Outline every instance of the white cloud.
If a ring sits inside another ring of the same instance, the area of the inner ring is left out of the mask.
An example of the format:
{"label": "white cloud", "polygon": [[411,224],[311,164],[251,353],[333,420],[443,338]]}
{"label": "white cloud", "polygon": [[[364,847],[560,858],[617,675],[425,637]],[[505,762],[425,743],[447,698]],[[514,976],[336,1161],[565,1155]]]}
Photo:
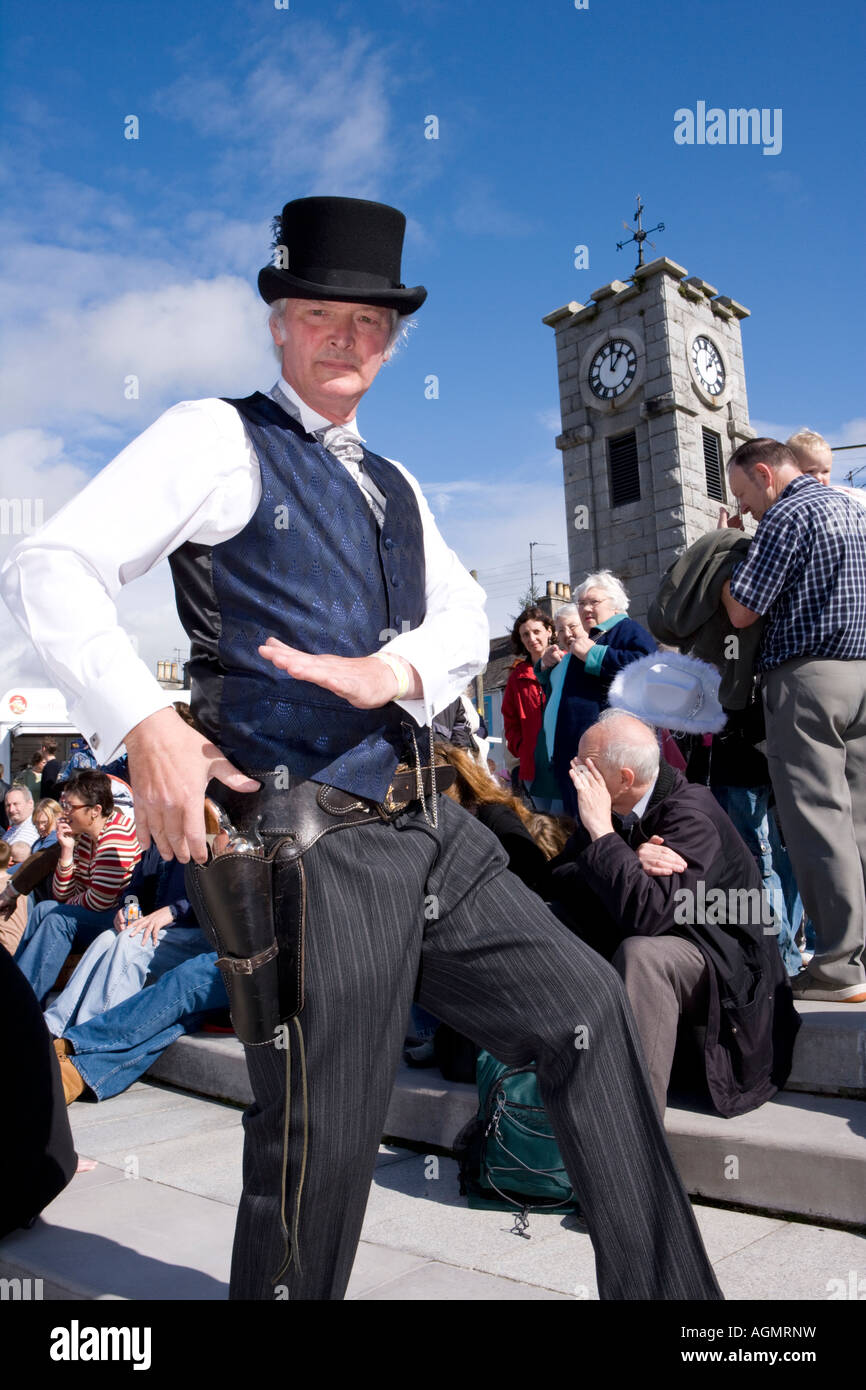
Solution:
{"label": "white cloud", "polygon": [[[21,429],[0,437],[0,476],[3,480],[3,493],[6,498],[27,499],[31,504],[31,516],[36,515],[33,504],[39,502],[45,521],[85,486],[91,474],[68,450],[61,437],[40,429]],[[189,646],[176,614],[169,568],[165,562],[124,590],[117,601],[121,623],[133,638],[139,653],[155,674],[157,659],[172,659],[177,645],[185,657]],[[51,679],[37,654],[5,605],[0,601],[0,673],[0,684],[4,689],[13,684],[51,685]],[[0,565],[19,539],[14,535],[0,535]],[[128,517],[118,519],[118,525],[134,526],[134,508]]]}
{"label": "white cloud", "polygon": [[216,76],[202,65],[156,94],[154,105],[164,115],[192,126],[200,135],[220,140],[219,178],[247,177],[251,158],[259,174],[277,178],[281,188],[303,180],[307,190],[370,197],[393,166],[389,148],[391,129],[387,71],[383,53],[373,50],[373,40],[357,33],[340,42],[315,24],[306,24],[302,36],[288,35],[264,48],[256,44],[238,58],[234,71]]}
{"label": "white cloud", "polygon": [[477,569],[479,581],[488,594],[487,611],[492,636],[505,632],[510,626],[508,619],[517,612],[517,600],[529,586],[529,541],[542,542],[534,552],[536,586],[542,590],[547,579],[568,581],[567,536],[562,482],[541,482],[542,466],[506,475],[494,484],[462,480],[423,487],[444,537],[468,569]]}
{"label": "white cloud", "polygon": [[548,433],[558,436],[562,431],[562,423],[560,410],[557,408],[551,408],[540,411],[536,413],[536,418],[543,429]]}
{"label": "white cloud", "polygon": [[28,425],[35,419],[68,430],[89,430],[110,424],[131,434],[151,421],[168,404],[179,399],[238,391],[244,382],[252,383],[270,372],[265,309],[250,285],[235,277],[223,276],[172,284],[149,290],[131,290],[99,303],[49,307],[41,321],[7,335],[6,360],[2,368],[7,399],[6,424]]}

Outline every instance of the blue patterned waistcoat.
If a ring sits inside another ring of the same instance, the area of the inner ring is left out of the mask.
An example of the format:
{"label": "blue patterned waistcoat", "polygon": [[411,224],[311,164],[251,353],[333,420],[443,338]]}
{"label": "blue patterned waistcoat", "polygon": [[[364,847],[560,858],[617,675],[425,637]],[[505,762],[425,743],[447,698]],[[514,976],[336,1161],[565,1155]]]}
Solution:
{"label": "blue patterned waistcoat", "polygon": [[179,616],[191,641],[192,711],[202,729],[235,765],[251,776],[279,768],[375,800],[382,800],[401,754],[408,715],[393,702],[381,709],[361,710],[318,686],[289,677],[259,655],[257,648],[271,635],[304,652],[361,658],[381,649],[388,637],[421,623],[425,615],[425,570],[422,522],[414,492],[402,473],[387,460],[364,449],[363,466],[388,503],[381,532],[361,491],[344,466],[268,397],[260,394],[228,402],[240,412],[260,465],[262,496],[252,518],[234,538],[214,546],[187,542],[170,556]]}

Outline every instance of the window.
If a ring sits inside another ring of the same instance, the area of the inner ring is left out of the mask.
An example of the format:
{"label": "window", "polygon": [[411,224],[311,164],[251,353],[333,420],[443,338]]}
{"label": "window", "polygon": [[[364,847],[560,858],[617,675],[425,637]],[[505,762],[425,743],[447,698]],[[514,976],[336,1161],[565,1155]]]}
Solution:
{"label": "window", "polygon": [[722,503],[726,502],[726,495],[722,457],[721,436],[703,426],[702,431],[707,495],[711,499]]}
{"label": "window", "polygon": [[608,440],[608,457],[611,506],[615,507],[640,500],[641,495],[636,436],[635,431]]}

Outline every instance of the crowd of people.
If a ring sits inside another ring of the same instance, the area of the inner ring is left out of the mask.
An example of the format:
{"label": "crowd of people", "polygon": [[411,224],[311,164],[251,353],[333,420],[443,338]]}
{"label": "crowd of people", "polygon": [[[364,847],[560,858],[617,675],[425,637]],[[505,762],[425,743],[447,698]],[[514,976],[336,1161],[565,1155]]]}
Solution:
{"label": "crowd of people", "polygon": [[[791,787],[809,750],[832,779],[827,753],[783,743],[771,773],[765,750],[780,744],[759,695],[761,672],[774,670],[760,639],[733,661],[735,680],[704,639],[712,622],[715,640],[745,624],[734,609],[746,596],[770,617],[774,604],[748,587],[750,549],[762,554],[762,536],[743,537],[741,516],[722,513],[719,526],[672,567],[650,612],[650,630],[628,618],[629,597],[619,578],[606,569],[589,574],[552,618],[539,606],[526,607],[512,625],[515,660],[502,699],[505,743],[516,764],[510,792],[488,771],[477,721],[463,696],[436,718],[437,759],[455,770],[448,794],[492,831],[507,852],[509,869],[621,974],[637,1023],[658,1108],[663,1116],[671,1074],[703,1087],[720,1114],[734,1114],[761,1103],[785,1083],[797,1024],[790,993],[815,998],[814,980],[833,980],[832,998],[860,1002],[866,991],[843,972],[859,963],[856,909],[839,922],[822,910],[828,870],[806,876],[812,916],[804,912],[786,836],[797,836],[804,809]],[[228,1002],[216,959],[186,897],[183,864],[162,858],[155,844],[143,854],[135,833],[123,758],[102,770],[81,738],[61,766],[54,740],[46,740],[2,796],[4,831],[0,847],[0,943],[14,956],[40,1003],[57,1052],[66,1100],[108,1098],[133,1083],[172,1040],[225,1012]],[[793,480],[810,477],[829,487],[829,448],[819,435],[804,430],[785,446],[750,445],[733,460],[732,491],[760,521]],[[414,1067],[462,1056],[454,1074],[468,1080],[475,1049],[432,1015],[414,1004],[405,1055]],[[709,922],[679,910],[700,881],[703,896],[721,889],[725,904]],[[677,663],[672,640],[715,661],[717,681],[699,661]],[[751,1009],[747,1059],[734,1044],[739,1012]],[[823,834],[840,854],[844,839],[838,813]],[[839,576],[834,572],[813,614],[819,622]],[[843,757],[836,778],[858,791]],[[820,507],[824,496],[806,484],[806,501]],[[756,999],[767,1001],[761,1020],[753,1016]],[[711,568],[713,584],[695,608]],[[718,685],[729,703],[715,708]],[[774,642],[786,641],[777,618]],[[814,661],[833,661],[817,646]]]}
{"label": "crowd of people", "polygon": [[[166,411],[56,516],[17,545],[1,572],[4,598],[80,716],[91,749],[56,787],[55,842],[30,853],[46,766],[6,796],[11,874],[0,913],[50,876],[50,893],[31,906],[4,978],[20,1012],[46,1007],[45,1050],[68,1100],[112,1095],[145,1069],[156,1050],[202,1017],[226,982],[255,1100],[245,1117],[244,1188],[235,1236],[231,1298],[341,1299],[348,1283],[411,1001],[508,1066],[534,1066],[542,1101],[593,1242],[601,1298],[717,1300],[721,1295],[661,1123],[681,1033],[698,1039],[698,1079],[721,1115],[738,1114],[764,1102],[786,1078],[797,1022],[792,998],[865,999],[863,829],[866,824],[866,517],[856,500],[802,471],[795,445],[755,439],[728,460],[737,517],[681,558],[693,582],[670,570],[649,631],[628,617],[628,594],[608,570],[588,575],[572,610],[522,613],[505,719],[522,784],[511,797],[461,755],[434,749],[433,723],[449,706],[444,743],[476,733],[460,696],[489,654],[483,593],[441,537],[417,480],[360,436],[355,412],[427,291],[405,285],[401,263],[405,216],[369,200],[314,196],[287,202],[273,230],[291,269],[268,263],[257,278],[282,374],[267,394],[186,402]],[[183,723],[117,623],[104,621],[119,584],[169,556],[180,618],[190,638],[195,729]],[[769,851],[754,852],[771,814],[779,820],[778,881],[784,851],[816,938],[806,969],[789,980],[780,910],[764,915]],[[726,770],[726,710],[743,712],[739,737],[749,740],[760,678],[768,773]],[[671,733],[690,735],[689,762],[723,767],[689,782]],[[205,796],[216,799],[220,854],[207,853]],[[73,947],[85,948],[72,978],[52,1001],[57,972]],[[121,765],[92,766],[127,747],[136,821]],[[192,924],[184,893],[221,947],[219,958]],[[719,786],[747,792],[728,799],[746,838],[714,795]],[[134,529],[119,524],[134,493],[139,503]],[[171,876],[171,855],[186,866],[183,889]],[[743,513],[759,522],[753,539],[742,534]]]}
{"label": "crowd of people", "polygon": [[[0,942],[14,958],[39,1002],[59,1060],[65,1100],[106,1099],[131,1085],[175,1038],[213,1018],[224,1018],[228,1001],[212,948],[202,933],[185,893],[184,866],[174,859],[164,860],[155,844],[143,852],[136,836],[130,791],[120,774],[127,772],[125,759],[100,769],[78,739],[71,757],[55,783],[58,800],[43,798],[33,807],[26,789],[14,784],[4,797],[9,826],[0,845]],[[178,709],[188,721],[188,706],[179,703]],[[30,821],[37,836],[28,844]],[[181,979],[173,973],[188,965]]]}
{"label": "crowd of people", "polygon": [[[621,975],[637,1023],[658,1111],[664,1114],[671,1077],[705,1096],[721,1115],[738,1114],[766,1101],[787,1079],[797,1025],[791,994],[815,998],[814,980],[833,979],[833,999],[861,1001],[866,992],[839,971],[857,964],[856,910],[838,923],[821,910],[827,873],[808,876],[813,917],[804,913],[786,836],[797,836],[800,807],[789,783],[801,774],[804,747],[783,743],[771,773],[765,750],[780,744],[759,696],[760,672],[773,670],[760,639],[726,672],[719,652],[701,643],[713,621],[715,642],[743,624],[734,606],[749,597],[762,617],[774,604],[748,586],[750,549],[762,554],[762,536],[742,537],[742,520],[723,511],[719,526],[672,567],[650,612],[650,630],[628,618],[629,597],[619,578],[606,569],[589,574],[552,618],[539,606],[526,607],[512,625],[513,664],[501,705],[506,745],[516,764],[511,791],[503,789],[485,763],[486,746],[463,696],[436,718],[437,760],[454,771],[447,793],[495,834],[507,853],[509,869]],[[62,767],[48,739],[4,792],[0,861],[0,939],[38,998],[57,1053],[66,1101],[109,1098],[131,1085],[174,1039],[225,1013],[229,1000],[212,950],[186,897],[183,865],[137,843],[123,758],[101,770],[83,739],[77,739]],[[793,480],[809,477],[829,486],[829,451],[821,437],[804,430],[785,446],[751,445],[733,460],[732,491],[760,521]],[[440,1064],[447,1076],[471,1079],[475,1047],[414,1003],[405,1055],[412,1066]],[[725,902],[713,917],[682,909],[689,892],[695,904],[719,890]],[[672,655],[674,640],[715,660],[716,679],[705,664]],[[819,623],[839,576],[834,572],[811,612]],[[836,775],[855,791],[851,769],[843,759]],[[820,508],[824,496],[806,483],[805,500]],[[823,836],[842,842],[838,814]],[[713,566],[713,586],[695,608]],[[786,641],[777,618],[774,642]],[[822,776],[833,777],[825,751]],[[718,687],[729,703],[715,705]]]}

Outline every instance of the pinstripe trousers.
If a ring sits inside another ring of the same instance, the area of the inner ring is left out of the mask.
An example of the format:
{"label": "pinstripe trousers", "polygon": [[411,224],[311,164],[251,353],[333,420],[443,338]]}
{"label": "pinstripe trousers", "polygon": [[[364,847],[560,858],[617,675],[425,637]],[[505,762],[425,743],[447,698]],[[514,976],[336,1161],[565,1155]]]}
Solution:
{"label": "pinstripe trousers", "polygon": [[245,1114],[244,1187],[235,1236],[230,1291],[231,1299],[342,1299],[350,1276],[416,980],[421,1004],[509,1065],[537,1062],[540,1091],[593,1242],[600,1296],[607,1299],[721,1299],[688,1200],[666,1143],[622,982],[611,966],[565,928],[530,890],[506,870],[506,855],[492,834],[447,797],[439,797],[439,829],[433,830],[415,809],[389,824],[382,821],[338,830],[321,838],[306,854],[307,912],[304,1009],[279,1044],[246,1048],[254,1102]]}

